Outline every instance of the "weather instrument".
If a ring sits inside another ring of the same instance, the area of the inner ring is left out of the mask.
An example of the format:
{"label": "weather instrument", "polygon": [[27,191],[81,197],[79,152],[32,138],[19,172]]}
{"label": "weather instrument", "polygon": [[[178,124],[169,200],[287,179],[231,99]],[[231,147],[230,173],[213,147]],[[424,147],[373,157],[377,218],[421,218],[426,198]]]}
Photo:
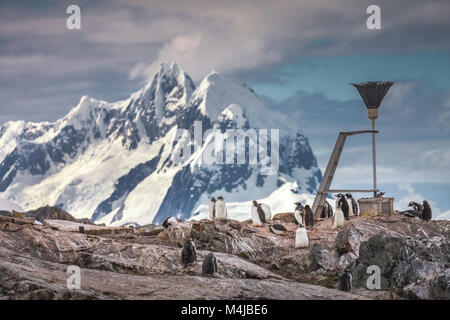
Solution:
{"label": "weather instrument", "polygon": [[[312,210],[316,218],[320,216],[324,206],[328,193],[362,192],[365,193],[373,192],[373,198],[359,199],[361,214],[365,211],[370,211],[376,214],[388,211],[393,212],[393,198],[384,198],[379,196],[377,187],[376,166],[376,148],[375,143],[377,130],[375,128],[375,121],[378,117],[378,110],[382,101],[389,89],[395,82],[388,82],[372,81],[363,83],[351,83],[358,91],[368,110],[368,116],[371,121],[371,130],[340,132],[330,158],[322,180],[313,204]],[[347,136],[361,134],[372,133],[372,151],[373,173],[373,189],[361,190],[330,190],[331,184],[345,143]]]}

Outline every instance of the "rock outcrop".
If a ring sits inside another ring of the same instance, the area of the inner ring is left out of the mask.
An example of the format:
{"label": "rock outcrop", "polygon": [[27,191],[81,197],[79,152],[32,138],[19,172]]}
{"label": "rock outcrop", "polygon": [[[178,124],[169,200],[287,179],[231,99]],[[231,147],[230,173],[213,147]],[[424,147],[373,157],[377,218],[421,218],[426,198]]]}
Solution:
{"label": "rock outcrop", "polygon": [[[133,228],[119,228],[130,232],[102,232],[111,228],[85,225],[84,233],[79,232],[79,224],[66,221],[36,225],[20,219],[0,220],[0,298],[25,299],[287,299],[363,299],[370,298],[393,299],[449,299],[449,235],[450,221],[423,221],[395,216],[369,219],[358,217],[351,218],[341,230],[333,230],[330,219],[319,220],[308,232],[311,242],[310,248],[296,250],[293,245],[296,224],[283,222],[289,232],[284,236],[271,234],[267,228],[254,227],[250,221],[240,222],[227,219],[188,221],[165,229],[155,225]],[[199,260],[185,269],[180,262],[181,246],[188,237],[195,240]],[[336,290],[338,278],[347,266],[352,270],[354,289],[352,295]],[[80,290],[69,290],[66,285],[69,265],[81,267],[82,283]],[[218,272],[212,276],[202,276],[201,262],[211,250],[218,259]],[[367,289],[367,268],[371,265],[379,265],[381,272],[381,290]],[[104,230],[92,235],[86,230]],[[289,215],[283,214],[283,221],[287,221]]]}

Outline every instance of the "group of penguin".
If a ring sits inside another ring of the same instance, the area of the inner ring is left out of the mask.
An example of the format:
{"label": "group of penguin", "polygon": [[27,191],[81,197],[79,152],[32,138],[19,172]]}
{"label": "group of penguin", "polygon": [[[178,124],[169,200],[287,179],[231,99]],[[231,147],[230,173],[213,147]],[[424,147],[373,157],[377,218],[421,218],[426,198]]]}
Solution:
{"label": "group of penguin", "polygon": [[[322,218],[333,218],[333,228],[338,228],[344,225],[345,220],[349,220],[349,217],[359,215],[359,209],[356,201],[350,193],[336,195],[336,209],[334,213],[332,206],[326,201],[320,216]],[[306,227],[310,227],[314,226],[314,215],[309,205],[303,206],[299,201],[295,203],[294,219],[298,227],[296,231],[295,242],[295,248],[309,248],[310,242]],[[251,212],[251,217],[252,221],[255,226],[263,227],[272,217],[271,207],[266,204],[252,201]],[[408,206],[413,208],[399,213],[409,217],[418,217],[426,221],[430,220],[432,216],[431,207],[425,199],[422,205],[416,202],[410,202]],[[196,248],[193,239],[189,238],[184,243],[181,253],[181,261],[185,268],[197,260]],[[227,218],[227,208],[223,197],[218,197],[217,200],[213,197],[210,201],[209,208],[209,216],[211,219],[222,218]],[[215,255],[211,252],[205,258],[202,265],[202,273],[205,275],[212,275],[218,271],[218,261]],[[338,289],[349,293],[352,289],[352,276],[350,271],[347,267],[341,276],[338,283]],[[268,230],[274,234],[283,235],[287,233],[286,227],[281,224],[270,224]],[[182,221],[174,217],[169,217],[163,223],[165,229]]]}
{"label": "group of penguin", "polygon": [[[333,227],[336,228],[343,226],[344,220],[348,220],[350,216],[358,215],[358,206],[356,201],[350,193],[345,194],[338,194],[336,200],[336,211],[335,215],[331,206],[326,200],[321,214],[321,218],[333,217]],[[304,248],[309,247],[310,242],[306,228],[314,226],[314,215],[309,205],[304,206],[299,202],[295,202],[294,218],[295,222],[298,226],[296,232],[294,248]],[[253,225],[258,227],[262,227],[272,218],[272,214],[270,206],[266,204],[258,202],[254,200],[252,203],[250,212]],[[209,215],[210,219],[223,218],[227,218],[227,211],[225,202],[222,196],[216,199],[212,197],[209,204]],[[288,231],[284,225],[280,224],[270,224],[268,230],[273,233],[279,235],[284,235]]]}
{"label": "group of penguin", "polygon": [[[184,242],[181,254],[181,261],[185,269],[189,265],[194,263],[197,259],[196,248],[193,239],[189,238]],[[202,274],[207,275],[212,275],[218,271],[218,266],[217,259],[212,251],[205,258],[202,265]]]}
{"label": "group of penguin", "polygon": [[401,214],[408,217],[413,218],[417,217],[425,221],[427,221],[431,220],[432,216],[432,210],[429,204],[426,200],[423,200],[423,203],[421,204],[413,201],[409,202],[408,207],[409,207],[413,208],[399,213]]}

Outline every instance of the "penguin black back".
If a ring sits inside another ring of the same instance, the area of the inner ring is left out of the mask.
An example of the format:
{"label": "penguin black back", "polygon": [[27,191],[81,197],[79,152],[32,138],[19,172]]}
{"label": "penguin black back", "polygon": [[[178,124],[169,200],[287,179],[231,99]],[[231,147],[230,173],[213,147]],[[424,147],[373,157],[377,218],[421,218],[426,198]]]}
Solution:
{"label": "penguin black back", "polygon": [[338,203],[338,205],[342,210],[344,214],[344,217],[347,221],[349,218],[349,205],[345,197],[345,196],[342,195],[339,200]]}
{"label": "penguin black back", "polygon": [[314,216],[311,209],[309,205],[306,205],[305,208],[305,222],[306,226],[313,226],[314,224]]}
{"label": "penguin black back", "polygon": [[218,272],[217,259],[214,254],[214,253],[210,252],[205,258],[202,265],[202,273],[205,274],[213,274],[217,272]]}
{"label": "penguin black back", "polygon": [[163,221],[162,226],[167,229],[170,225],[169,226],[168,220],[171,218],[169,217],[167,218]]}
{"label": "penguin black back", "polygon": [[432,216],[432,212],[431,208],[429,204],[425,199],[423,202],[421,213],[422,217],[423,220],[427,221],[431,220]]}
{"label": "penguin black back", "polygon": [[327,202],[329,201],[325,201],[322,212],[320,217],[323,218],[328,218],[333,216],[333,211],[331,205]]}
{"label": "penguin black back", "polygon": [[342,291],[349,292],[351,292],[352,288],[352,276],[349,269],[347,267],[344,272],[340,278],[338,284],[338,289]]}
{"label": "penguin black back", "polygon": [[328,209],[327,211],[328,217],[329,218],[333,216],[333,211],[332,206],[328,203],[330,202],[326,201],[326,205]]}
{"label": "penguin black back", "polygon": [[264,223],[266,223],[266,219],[264,211],[261,206],[262,205],[258,204],[256,205],[258,214],[261,222]]}
{"label": "penguin black back", "polygon": [[188,264],[191,264],[196,261],[196,250],[194,241],[190,238],[188,238],[184,243],[181,253],[181,261],[183,264],[185,268],[186,268]]}

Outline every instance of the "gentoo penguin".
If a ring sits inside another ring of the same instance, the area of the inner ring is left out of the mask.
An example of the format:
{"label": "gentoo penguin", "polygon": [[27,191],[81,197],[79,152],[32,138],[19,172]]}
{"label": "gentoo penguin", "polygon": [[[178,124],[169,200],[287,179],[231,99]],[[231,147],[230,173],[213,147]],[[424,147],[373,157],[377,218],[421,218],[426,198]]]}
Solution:
{"label": "gentoo penguin", "polygon": [[209,207],[209,218],[213,220],[215,217],[216,216],[215,211],[216,200],[213,196],[210,200]]}
{"label": "gentoo penguin", "polygon": [[303,224],[305,223],[304,218],[304,209],[303,205],[299,202],[294,203],[296,206],[294,214],[295,223],[298,225]]}
{"label": "gentoo penguin", "polygon": [[409,201],[408,207],[410,207],[414,209],[415,210],[420,212],[422,209],[422,205],[416,202],[412,201],[410,203]]}
{"label": "gentoo penguin", "polygon": [[269,226],[269,231],[275,234],[279,235],[283,235],[287,233],[287,229],[281,224],[274,224]]}
{"label": "gentoo penguin", "polygon": [[350,268],[346,268],[344,272],[340,278],[338,284],[338,289],[342,291],[349,292],[351,292],[352,288],[352,275],[349,269]]}
{"label": "gentoo penguin", "polygon": [[253,200],[252,203],[251,212],[251,216],[253,224],[257,226],[263,226],[266,221],[266,217],[264,212],[260,205],[256,202],[258,201]]}
{"label": "gentoo penguin", "polygon": [[168,218],[164,220],[162,224],[165,229],[166,227],[166,230],[169,226],[173,226],[176,225],[180,222],[182,221],[174,217],[168,217]]}
{"label": "gentoo penguin", "polygon": [[343,226],[344,224],[344,215],[341,207],[338,203],[338,207],[337,207],[333,216],[332,225],[333,223],[333,228],[336,229]]}
{"label": "gentoo penguin", "polygon": [[349,218],[349,206],[347,201],[344,195],[340,193],[341,194],[336,195],[337,199],[336,200],[336,208],[339,207],[340,207],[344,215],[344,217],[347,221]]}
{"label": "gentoo penguin", "polygon": [[202,265],[202,273],[206,275],[208,274],[212,274],[211,275],[217,272],[218,272],[217,259],[214,254],[214,253],[210,252],[205,258]]}
{"label": "gentoo penguin", "polygon": [[323,207],[323,209],[321,213],[321,218],[328,218],[333,216],[333,210],[331,206],[328,202],[329,201],[325,201],[325,203]]}
{"label": "gentoo penguin", "polygon": [[225,202],[223,197],[219,196],[216,201],[215,204],[215,217],[218,218],[227,218],[227,210]]}
{"label": "gentoo penguin", "polygon": [[272,218],[272,214],[271,209],[269,205],[263,203],[259,203],[259,204],[265,215],[265,218],[266,222],[270,220]]}
{"label": "gentoo penguin", "polygon": [[186,268],[188,264],[193,264],[195,260],[196,262],[196,249],[194,241],[190,238],[188,238],[184,243],[181,253],[181,261],[183,264],[185,268]]}
{"label": "gentoo penguin", "polygon": [[308,227],[312,227],[314,224],[314,216],[312,211],[309,205],[306,205],[304,209],[305,213],[305,225]]}
{"label": "gentoo penguin", "polygon": [[295,248],[305,248],[309,247],[309,237],[306,228],[303,226],[305,225],[300,224],[297,229],[296,231],[295,242]]}
{"label": "gentoo penguin", "polygon": [[376,195],[376,197],[381,198],[384,196],[386,192],[377,192]]}
{"label": "gentoo penguin", "polygon": [[413,209],[412,209],[404,211],[398,213],[401,213],[399,214],[406,216],[406,217],[415,218],[415,217],[422,218],[422,216],[421,212]]}
{"label": "gentoo penguin", "polygon": [[423,220],[428,221],[432,219],[432,210],[429,204],[425,199],[423,202],[421,213],[421,216]]}
{"label": "gentoo penguin", "polygon": [[358,216],[359,211],[358,210],[358,206],[356,201],[353,197],[351,193],[346,193],[345,196],[347,200],[349,207],[349,216]]}

